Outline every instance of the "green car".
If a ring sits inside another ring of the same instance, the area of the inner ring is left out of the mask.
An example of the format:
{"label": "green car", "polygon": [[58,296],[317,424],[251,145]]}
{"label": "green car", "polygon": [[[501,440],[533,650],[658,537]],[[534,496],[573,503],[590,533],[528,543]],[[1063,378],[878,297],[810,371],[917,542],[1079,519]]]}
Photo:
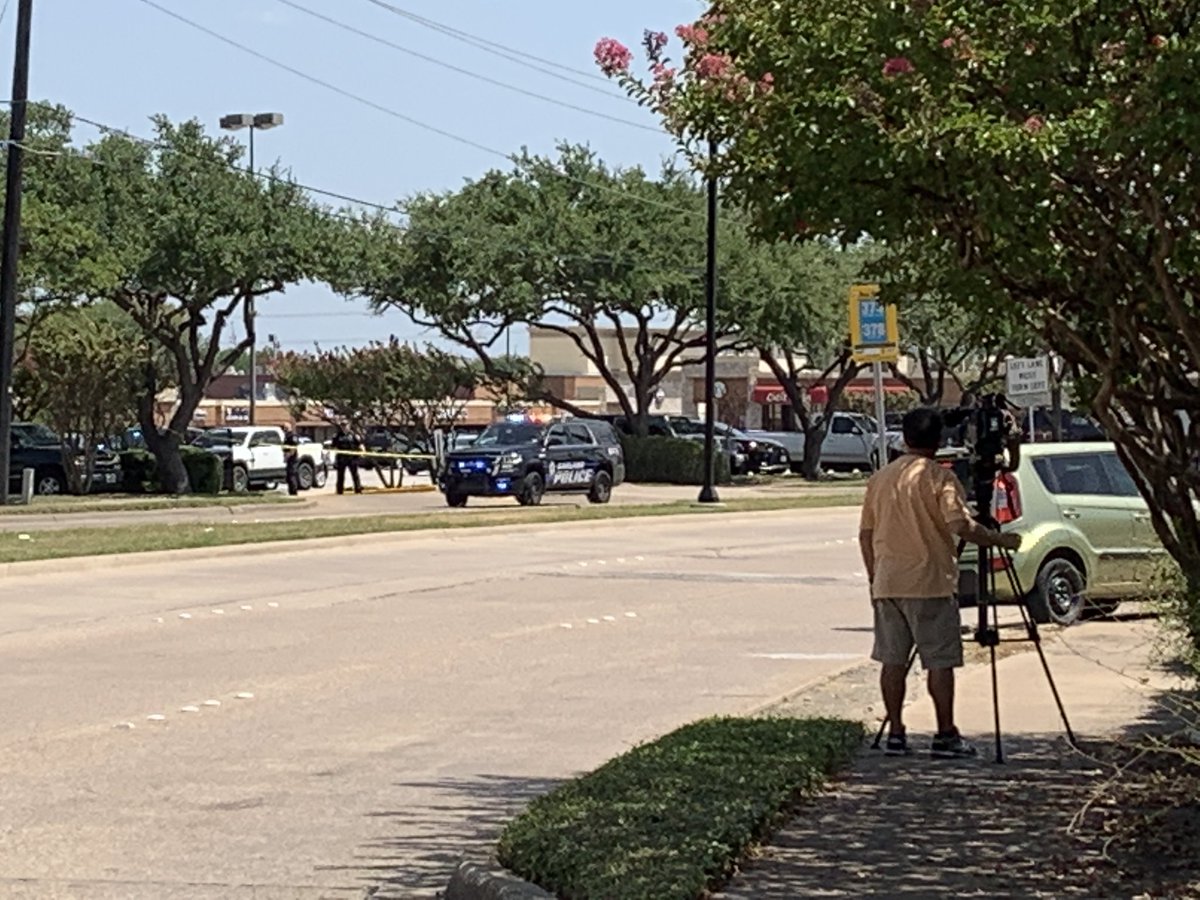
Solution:
{"label": "green car", "polygon": [[[1036,622],[1066,625],[1076,622],[1087,607],[1111,613],[1122,600],[1137,596],[1143,584],[1150,580],[1164,551],[1154,531],[1146,504],[1110,443],[1023,444],[1017,470],[997,478],[993,514],[1006,531],[1018,532],[1025,539],[1020,551],[1012,555],[1016,575]],[[1001,557],[995,559],[997,594],[1002,601],[1014,599]],[[973,550],[966,551],[961,559],[964,578],[969,584],[978,562]]]}

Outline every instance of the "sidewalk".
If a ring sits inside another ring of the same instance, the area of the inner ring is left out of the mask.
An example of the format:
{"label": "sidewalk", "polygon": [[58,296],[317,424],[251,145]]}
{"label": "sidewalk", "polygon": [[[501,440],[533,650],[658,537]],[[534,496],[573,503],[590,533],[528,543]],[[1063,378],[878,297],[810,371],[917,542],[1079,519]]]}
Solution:
{"label": "sidewalk", "polygon": [[[942,896],[1031,897],[1133,896],[1126,884],[1116,894],[1100,858],[1101,841],[1094,833],[1072,834],[1069,827],[1105,776],[1105,769],[1064,742],[1061,723],[1036,652],[1022,652],[999,661],[1001,712],[1007,764],[993,763],[991,673],[987,664],[969,664],[957,683],[961,731],[979,745],[980,760],[967,762],[933,761],[924,752],[933,723],[931,706],[916,673],[911,680],[906,721],[917,755],[897,760],[866,750],[850,774],[828,794],[801,811],[718,897],[724,900],[781,900],[804,897],[928,898]],[[1104,752],[1103,741],[1150,719],[1155,695],[1179,682],[1150,663],[1157,627],[1153,621],[1092,622],[1045,637],[1045,652],[1076,734],[1085,746]],[[777,712],[798,715],[833,714],[862,717],[877,727],[880,717],[875,667],[864,667],[786,702]]]}

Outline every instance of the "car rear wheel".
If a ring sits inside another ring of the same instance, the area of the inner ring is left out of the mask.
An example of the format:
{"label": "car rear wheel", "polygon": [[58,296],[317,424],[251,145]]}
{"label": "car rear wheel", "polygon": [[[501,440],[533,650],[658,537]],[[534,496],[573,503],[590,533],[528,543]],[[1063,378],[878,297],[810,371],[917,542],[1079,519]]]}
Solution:
{"label": "car rear wheel", "polygon": [[540,473],[534,472],[526,476],[521,490],[518,496],[518,502],[524,506],[537,506],[541,504],[545,490],[545,483]]}
{"label": "car rear wheel", "polygon": [[296,476],[297,484],[300,490],[305,491],[312,489],[315,482],[315,473],[313,465],[308,462],[300,462],[296,469]]}
{"label": "car rear wheel", "polygon": [[1039,571],[1034,589],[1029,598],[1029,608],[1034,620],[1042,624],[1051,623],[1065,626],[1074,624],[1079,620],[1084,608],[1083,592],[1086,586],[1085,577],[1073,563],[1065,559],[1059,558],[1046,562]]}
{"label": "car rear wheel", "polygon": [[604,505],[610,502],[612,495],[613,482],[611,476],[606,472],[599,472],[594,480],[588,496],[589,503]]}

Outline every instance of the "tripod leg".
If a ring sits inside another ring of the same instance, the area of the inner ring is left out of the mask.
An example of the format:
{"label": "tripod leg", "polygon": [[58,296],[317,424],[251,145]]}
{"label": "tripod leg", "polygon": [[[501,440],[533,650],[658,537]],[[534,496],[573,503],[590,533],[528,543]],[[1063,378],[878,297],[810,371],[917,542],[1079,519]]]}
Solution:
{"label": "tripod leg", "polygon": [[[995,738],[995,763],[1000,764],[1004,763],[1004,758],[999,703],[997,656],[997,645],[994,641],[990,647],[990,665],[991,669]],[[993,605],[992,609],[994,626],[998,636],[998,608],[995,603],[993,592]]]}
{"label": "tripod leg", "polygon": [[[871,748],[877,750],[882,748],[882,743],[883,737],[890,723],[890,719],[886,714],[882,721]],[[917,651],[915,647],[910,655],[906,668],[906,677],[911,672],[917,657]]]}

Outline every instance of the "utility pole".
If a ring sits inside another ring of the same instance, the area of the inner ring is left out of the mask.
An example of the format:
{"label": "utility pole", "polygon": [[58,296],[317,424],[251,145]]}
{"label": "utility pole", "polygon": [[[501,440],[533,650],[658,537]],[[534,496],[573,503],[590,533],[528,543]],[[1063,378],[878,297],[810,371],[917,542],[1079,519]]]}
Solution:
{"label": "utility pole", "polygon": [[706,288],[706,347],[705,394],[704,477],[703,487],[698,500],[704,504],[714,504],[720,501],[715,485],[716,347],[716,331],[717,228],[718,202],[718,184],[715,166],[718,150],[717,142],[713,139],[710,143],[710,171],[708,181]]}
{"label": "utility pole", "polygon": [[0,505],[8,505],[11,486],[12,412],[12,390],[17,299],[24,155],[26,129],[32,12],[32,0],[19,0],[16,44],[12,85],[10,131],[7,149],[6,187],[0,272],[0,474]]}

